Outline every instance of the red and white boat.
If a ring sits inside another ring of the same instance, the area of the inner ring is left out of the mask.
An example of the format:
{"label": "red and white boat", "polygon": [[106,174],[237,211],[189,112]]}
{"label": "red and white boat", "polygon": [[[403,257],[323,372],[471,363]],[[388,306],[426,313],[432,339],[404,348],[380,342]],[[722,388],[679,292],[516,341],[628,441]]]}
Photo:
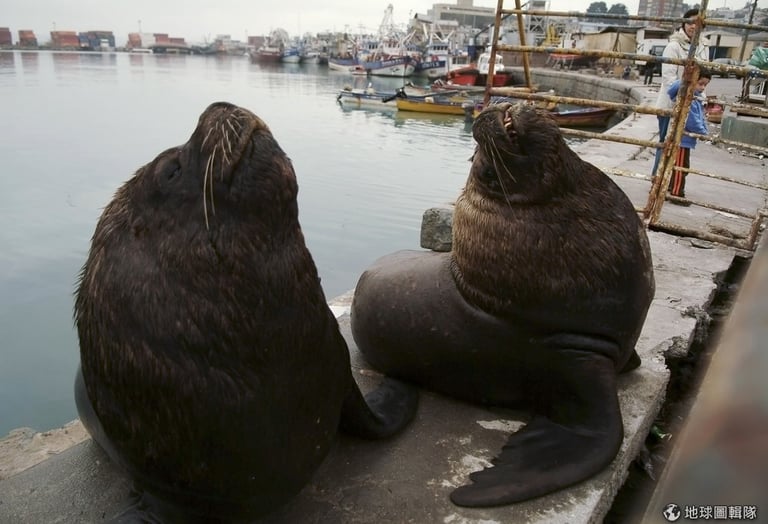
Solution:
{"label": "red and white boat", "polygon": [[[480,55],[476,64],[472,64],[454,69],[448,72],[447,79],[448,84],[472,86],[486,86],[490,63],[490,52],[485,52]],[[512,84],[512,75],[511,71],[506,71],[503,62],[503,57],[497,53],[494,68],[493,83],[493,87],[500,87]]]}

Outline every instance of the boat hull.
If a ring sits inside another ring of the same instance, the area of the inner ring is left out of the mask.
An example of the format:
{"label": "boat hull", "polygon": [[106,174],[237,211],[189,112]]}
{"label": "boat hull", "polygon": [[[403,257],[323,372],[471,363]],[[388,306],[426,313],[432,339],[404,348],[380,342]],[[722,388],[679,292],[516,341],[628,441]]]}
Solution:
{"label": "boat hull", "polygon": [[399,77],[407,77],[412,75],[416,67],[409,57],[397,57],[385,60],[361,62],[361,64],[370,75],[376,76]]}
{"label": "boat hull", "polygon": [[255,63],[268,63],[275,64],[281,62],[282,58],[282,54],[279,50],[273,51],[260,50],[255,52],[251,54],[251,61]]}
{"label": "boat hull", "polygon": [[371,93],[366,90],[344,89],[337,95],[337,100],[344,109],[369,109],[387,111],[396,111],[398,108],[394,100],[394,93]]}
{"label": "boat hull", "polygon": [[[486,86],[488,74],[483,74],[477,67],[465,67],[450,71],[447,75],[447,81],[449,84],[470,86]],[[503,87],[512,83],[513,78],[511,73],[500,72],[502,73],[495,73],[493,77],[493,87]]]}
{"label": "boat hull", "polygon": [[328,66],[330,70],[345,72],[350,72],[360,65],[360,62],[356,59],[350,59],[328,58]]}
{"label": "boat hull", "polygon": [[302,57],[300,51],[296,49],[291,49],[285,51],[282,56],[282,63],[292,63],[296,64],[302,62]]}
{"label": "boat hull", "polygon": [[431,100],[428,98],[418,100],[398,98],[396,101],[398,111],[409,111],[427,113],[465,116],[465,110],[464,106],[472,101],[458,102],[447,102]]}
{"label": "boat hull", "polygon": [[421,61],[416,66],[414,70],[415,75],[427,76],[429,78],[438,78],[447,75],[447,60],[443,59],[439,59],[437,60]]}
{"label": "boat hull", "polygon": [[551,114],[560,127],[605,127],[615,111],[607,108],[581,108],[581,109],[558,111],[552,111]]}

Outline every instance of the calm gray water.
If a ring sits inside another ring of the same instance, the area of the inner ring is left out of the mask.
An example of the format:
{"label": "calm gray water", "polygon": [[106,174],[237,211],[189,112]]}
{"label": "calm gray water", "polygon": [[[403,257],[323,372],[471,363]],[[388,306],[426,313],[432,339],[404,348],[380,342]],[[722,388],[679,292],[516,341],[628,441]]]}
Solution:
{"label": "calm gray water", "polygon": [[[2,116],[0,224],[0,436],[21,425],[46,430],[76,418],[71,386],[79,357],[72,317],[73,292],[99,213],[122,183],[165,148],[185,143],[206,105],[224,99],[252,110],[268,123],[281,146],[292,159],[299,183],[300,220],[328,299],[353,288],[361,271],[377,257],[401,248],[418,248],[421,216],[426,207],[455,199],[466,178],[473,146],[470,127],[459,117],[438,117],[341,110],[334,97],[342,86],[368,81],[313,65],[258,66],[243,58],[159,55],[93,54],[0,51],[0,112]],[[401,80],[373,79],[374,87],[392,90],[402,84]]]}

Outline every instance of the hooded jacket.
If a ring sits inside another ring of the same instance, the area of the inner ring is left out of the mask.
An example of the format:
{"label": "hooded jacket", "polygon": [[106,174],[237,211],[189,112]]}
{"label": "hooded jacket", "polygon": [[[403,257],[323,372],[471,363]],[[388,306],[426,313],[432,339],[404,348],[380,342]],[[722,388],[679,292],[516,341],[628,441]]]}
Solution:
{"label": "hooded jacket", "polygon": [[[708,128],[704,109],[701,101],[702,91],[694,91],[694,98],[692,99],[690,108],[685,125],[685,131],[700,134],[708,134]],[[698,139],[683,134],[680,142],[680,146],[685,148],[694,149]],[[666,92],[673,102],[678,94],[681,82],[680,80],[675,80]]]}
{"label": "hooded jacket", "polygon": [[[684,72],[684,66],[675,64],[662,63],[661,74],[661,85],[656,103],[656,108],[663,109],[672,109],[673,103],[667,91],[675,80],[681,80]],[[669,41],[662,54],[663,57],[672,58],[683,59],[687,58],[691,44],[690,40],[682,28],[680,28],[670,36]],[[702,61],[709,61],[709,53],[708,40],[705,38],[701,38],[695,52],[695,59]]]}

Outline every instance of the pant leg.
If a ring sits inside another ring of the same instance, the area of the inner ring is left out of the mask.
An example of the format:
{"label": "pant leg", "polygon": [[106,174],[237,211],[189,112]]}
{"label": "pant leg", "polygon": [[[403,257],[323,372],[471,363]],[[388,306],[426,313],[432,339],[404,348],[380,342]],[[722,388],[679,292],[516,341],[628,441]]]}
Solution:
{"label": "pant leg", "polygon": [[[659,142],[663,142],[666,137],[670,120],[670,116],[657,116],[658,123],[659,129]],[[658,167],[662,154],[663,150],[660,148],[656,150],[654,164],[652,170],[652,176],[656,176]]]}
{"label": "pant leg", "polygon": [[[668,189],[672,196],[685,197],[685,180],[688,173],[675,170],[673,170]],[[679,147],[675,157],[675,167],[689,168],[690,164],[690,148]]]}

